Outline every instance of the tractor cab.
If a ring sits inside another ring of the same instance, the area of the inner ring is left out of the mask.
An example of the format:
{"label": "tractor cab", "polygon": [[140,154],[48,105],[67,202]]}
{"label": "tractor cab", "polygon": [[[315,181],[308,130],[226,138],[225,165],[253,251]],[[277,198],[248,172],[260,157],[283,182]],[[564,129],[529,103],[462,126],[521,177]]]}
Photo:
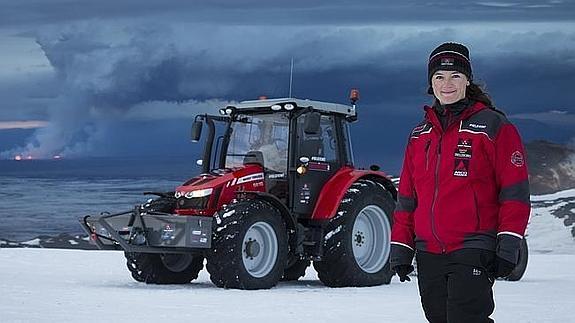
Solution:
{"label": "tractor cab", "polygon": [[[208,129],[204,144],[204,154],[200,162],[204,174],[223,174],[227,172],[237,171],[249,165],[259,165],[261,169],[250,168],[263,175],[262,191],[274,196],[292,212],[301,218],[310,217],[321,189],[328,180],[343,166],[353,166],[353,158],[348,126],[349,123],[356,120],[355,107],[325,102],[289,98],[247,101],[220,109],[220,116],[203,115],[197,116],[192,129],[192,141],[199,141],[202,131],[202,125],[206,124]],[[185,191],[185,187],[180,188]]]}

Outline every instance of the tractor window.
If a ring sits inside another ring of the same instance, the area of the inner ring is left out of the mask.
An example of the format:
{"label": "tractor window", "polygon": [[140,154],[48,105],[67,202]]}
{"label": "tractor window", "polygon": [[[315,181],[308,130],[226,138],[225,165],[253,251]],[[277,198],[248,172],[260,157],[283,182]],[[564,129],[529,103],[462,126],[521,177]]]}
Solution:
{"label": "tractor window", "polygon": [[300,117],[298,120],[298,128],[301,129],[300,136],[303,136],[303,141],[302,146],[300,149],[301,154],[311,158],[315,157],[326,162],[337,162],[337,140],[334,120],[333,116],[322,115],[320,121],[320,131],[316,134],[306,134],[303,130],[303,125],[305,120],[305,116]]}
{"label": "tractor window", "polygon": [[237,121],[232,124],[232,132],[228,149],[228,155],[226,159],[226,167],[234,167],[243,165],[246,155],[256,152],[261,152],[263,157],[263,165],[266,169],[283,173],[287,172],[288,135],[289,131],[289,119],[286,113],[272,113],[274,114],[253,115],[239,116]]}
{"label": "tractor window", "polygon": [[334,123],[333,116],[322,116],[321,121],[321,127],[323,135],[324,156],[328,162],[333,162],[337,161],[337,149],[336,132],[334,127]]}
{"label": "tractor window", "polygon": [[344,138],[346,154],[346,162],[350,165],[354,165],[354,159],[353,150],[350,133],[350,126],[348,122],[342,119],[342,126]]}

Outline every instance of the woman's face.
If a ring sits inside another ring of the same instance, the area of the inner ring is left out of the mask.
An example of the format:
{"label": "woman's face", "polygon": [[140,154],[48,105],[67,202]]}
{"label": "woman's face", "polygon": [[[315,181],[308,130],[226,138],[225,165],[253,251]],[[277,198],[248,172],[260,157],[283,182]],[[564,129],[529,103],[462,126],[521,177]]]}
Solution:
{"label": "woman's face", "polygon": [[451,71],[439,70],[432,75],[432,86],[435,97],[437,98],[442,105],[454,103],[464,98],[466,94],[466,88],[469,84],[467,77],[462,73],[455,71]]}

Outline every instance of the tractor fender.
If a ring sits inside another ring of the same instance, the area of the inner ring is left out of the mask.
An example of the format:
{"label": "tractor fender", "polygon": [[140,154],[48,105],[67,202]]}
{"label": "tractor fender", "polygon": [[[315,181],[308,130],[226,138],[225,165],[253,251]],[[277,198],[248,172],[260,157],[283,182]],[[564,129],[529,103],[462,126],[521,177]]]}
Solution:
{"label": "tractor fender", "polygon": [[395,200],[397,199],[397,191],[392,182],[385,173],[380,171],[362,170],[355,169],[351,167],[345,167],[341,169],[325,184],[320,193],[311,218],[314,220],[326,220],[332,218],[335,214],[343,197],[350,186],[359,179],[369,179],[381,184],[390,192]]}
{"label": "tractor fender", "polygon": [[297,244],[296,233],[297,227],[297,223],[295,219],[291,214],[287,207],[275,196],[266,192],[252,191],[247,192],[237,192],[237,193],[248,197],[251,195],[260,200],[266,201],[279,210],[280,213],[286,224],[288,230],[289,244],[291,250],[295,250]]}

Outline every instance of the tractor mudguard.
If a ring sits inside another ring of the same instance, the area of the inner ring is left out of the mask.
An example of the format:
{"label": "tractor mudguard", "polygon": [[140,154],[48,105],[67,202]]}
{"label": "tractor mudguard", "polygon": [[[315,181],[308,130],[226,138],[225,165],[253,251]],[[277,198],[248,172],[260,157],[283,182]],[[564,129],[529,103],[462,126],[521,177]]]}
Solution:
{"label": "tractor mudguard", "polygon": [[379,171],[363,170],[354,169],[353,167],[343,167],[325,184],[320,193],[311,218],[314,220],[328,220],[334,216],[344,195],[349,187],[360,178],[366,178],[382,184],[392,195],[396,199],[396,189],[391,181],[384,172]]}

